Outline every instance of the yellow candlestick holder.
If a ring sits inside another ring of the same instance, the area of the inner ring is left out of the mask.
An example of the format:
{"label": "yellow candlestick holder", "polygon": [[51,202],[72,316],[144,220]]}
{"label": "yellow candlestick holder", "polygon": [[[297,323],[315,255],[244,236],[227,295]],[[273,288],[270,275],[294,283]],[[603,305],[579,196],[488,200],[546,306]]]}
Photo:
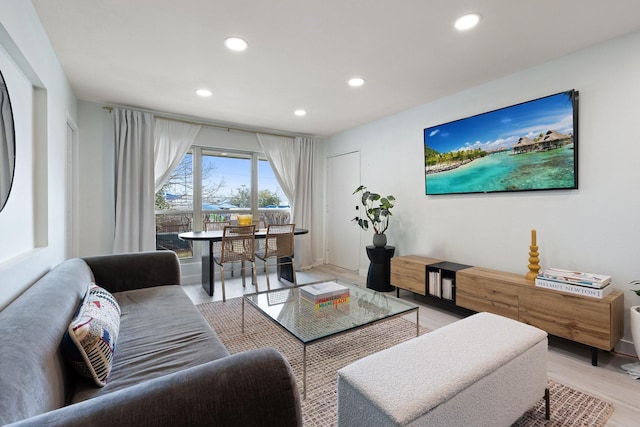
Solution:
{"label": "yellow candlestick holder", "polygon": [[538,246],[536,244],[536,230],[532,230],[531,233],[532,239],[531,244],[529,247],[529,264],[528,266],[529,270],[526,274],[525,277],[527,280],[534,281],[538,275],[540,269],[539,260]]}

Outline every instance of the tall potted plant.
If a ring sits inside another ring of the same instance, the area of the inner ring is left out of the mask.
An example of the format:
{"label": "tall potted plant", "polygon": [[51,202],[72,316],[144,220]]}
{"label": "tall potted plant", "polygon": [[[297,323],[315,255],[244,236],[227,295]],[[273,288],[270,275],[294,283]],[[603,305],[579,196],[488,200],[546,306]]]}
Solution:
{"label": "tall potted plant", "polygon": [[391,195],[382,198],[379,194],[368,191],[365,186],[361,185],[351,194],[361,193],[361,202],[364,208],[365,217],[357,216],[351,220],[356,221],[363,230],[368,230],[370,223],[374,231],[373,242],[374,246],[383,247],[386,245],[386,235],[384,234],[388,227],[391,214],[391,210],[394,206],[395,197]]}

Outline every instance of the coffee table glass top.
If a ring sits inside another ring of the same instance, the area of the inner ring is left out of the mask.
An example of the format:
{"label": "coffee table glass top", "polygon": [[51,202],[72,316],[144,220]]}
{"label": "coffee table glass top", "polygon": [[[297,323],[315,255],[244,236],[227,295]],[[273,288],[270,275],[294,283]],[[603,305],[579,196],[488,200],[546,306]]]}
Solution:
{"label": "coffee table glass top", "polygon": [[[310,343],[381,320],[411,312],[417,310],[418,306],[390,296],[355,285],[336,280],[330,280],[304,285],[299,287],[274,290],[245,295],[245,300],[260,310],[271,319],[287,330],[304,344]],[[325,283],[337,283],[347,288],[349,293],[348,301],[341,301],[337,303],[330,303],[317,308],[302,291],[306,287]]]}

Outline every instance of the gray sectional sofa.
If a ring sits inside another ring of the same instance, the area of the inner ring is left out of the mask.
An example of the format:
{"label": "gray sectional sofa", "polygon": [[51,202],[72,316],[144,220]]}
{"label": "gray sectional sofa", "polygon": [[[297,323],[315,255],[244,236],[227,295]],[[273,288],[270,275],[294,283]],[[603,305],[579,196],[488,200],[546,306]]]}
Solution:
{"label": "gray sectional sofa", "polygon": [[[230,355],[179,285],[180,267],[176,255],[169,251],[104,256],[67,260],[49,272],[0,313],[0,425],[15,423],[20,426],[136,426],[261,425],[294,426],[302,424],[301,405],[295,378],[287,361],[276,350],[264,349]],[[61,342],[90,281],[113,293],[121,310],[119,332],[111,370],[104,387],[99,387],[71,370],[61,348]]]}

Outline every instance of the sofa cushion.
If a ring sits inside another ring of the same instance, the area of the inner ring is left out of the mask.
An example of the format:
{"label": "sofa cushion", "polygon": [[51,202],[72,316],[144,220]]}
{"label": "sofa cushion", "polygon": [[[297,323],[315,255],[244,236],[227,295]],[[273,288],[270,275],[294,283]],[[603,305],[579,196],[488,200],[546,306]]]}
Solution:
{"label": "sofa cushion", "polygon": [[77,402],[121,390],[140,383],[224,357],[229,354],[209,325],[180,286],[168,285],[113,293],[121,308],[120,331],[118,342],[118,348],[113,361],[113,368],[105,387],[99,388],[83,382],[78,383],[71,401]]}
{"label": "sofa cushion", "polygon": [[71,366],[81,375],[94,381],[96,385],[102,387],[106,384],[106,380],[111,371],[113,358],[120,325],[120,308],[115,298],[109,292],[93,283],[88,285],[86,293],[75,314],[63,338],[63,349]]}

